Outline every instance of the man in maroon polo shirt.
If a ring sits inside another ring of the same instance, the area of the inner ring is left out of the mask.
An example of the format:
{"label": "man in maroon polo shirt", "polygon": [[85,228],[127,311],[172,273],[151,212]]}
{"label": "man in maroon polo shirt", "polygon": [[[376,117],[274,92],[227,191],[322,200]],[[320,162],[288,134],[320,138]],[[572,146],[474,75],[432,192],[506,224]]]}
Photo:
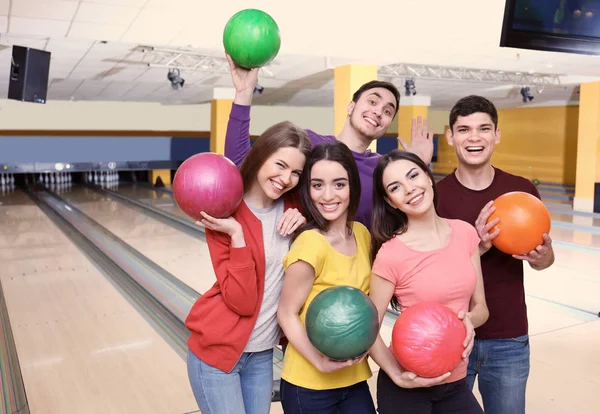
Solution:
{"label": "man in maroon polo shirt", "polygon": [[523,280],[524,274],[523,261],[527,261],[533,269],[544,270],[554,263],[554,255],[550,237],[545,233],[543,244],[527,254],[511,256],[500,251],[491,244],[499,232],[488,233],[499,220],[485,224],[493,210],[493,200],[502,194],[512,191],[523,191],[540,198],[537,188],[527,179],[506,172],[492,166],[491,159],[495,145],[500,142],[497,110],[491,101],[479,96],[468,96],[459,100],[450,111],[450,122],[446,137],[449,144],[454,147],[458,160],[458,168],[438,183],[438,211],[441,217],[461,219],[475,226],[481,239],[480,251],[486,298],[490,314],[488,321],[476,330],[476,337],[467,372],[468,384],[472,387],[477,376],[486,414],[520,414],[525,412],[525,395],[530,366],[530,354],[527,313]]}

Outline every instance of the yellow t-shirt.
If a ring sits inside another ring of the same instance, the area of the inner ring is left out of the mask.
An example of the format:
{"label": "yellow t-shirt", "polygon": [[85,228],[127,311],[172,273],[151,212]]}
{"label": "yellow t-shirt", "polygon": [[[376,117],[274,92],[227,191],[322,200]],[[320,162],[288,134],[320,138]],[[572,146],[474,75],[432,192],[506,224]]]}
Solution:
{"label": "yellow t-shirt", "polygon": [[[358,222],[353,222],[353,229],[357,246],[356,256],[348,256],[340,253],[334,249],[326,238],[316,230],[309,230],[304,232],[295,240],[283,261],[285,269],[298,260],[305,261],[315,269],[315,278],[313,286],[306,301],[299,314],[300,321],[304,324],[306,313],[311,302],[317,294],[329,287],[344,285],[354,287],[369,295],[371,270],[369,257],[370,241],[370,235],[365,226]],[[295,385],[315,390],[334,389],[353,385],[368,379],[372,376],[367,360],[331,373],[322,373],[300,354],[290,343],[286,349],[281,376],[286,381]]]}

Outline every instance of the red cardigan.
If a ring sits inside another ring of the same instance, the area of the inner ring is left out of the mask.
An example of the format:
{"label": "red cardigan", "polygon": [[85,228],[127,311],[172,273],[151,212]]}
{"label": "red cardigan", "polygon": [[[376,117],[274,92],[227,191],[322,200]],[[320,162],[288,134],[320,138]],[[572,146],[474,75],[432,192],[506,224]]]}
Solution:
{"label": "red cardigan", "polygon": [[[263,298],[265,275],[265,259],[261,221],[253,214],[243,200],[232,216],[241,224],[244,234],[246,246],[241,248],[232,248],[230,236],[206,229],[206,238],[216,278],[215,284],[195,302],[186,319],[186,327],[192,332],[187,342],[190,350],[205,363],[228,373],[233,369],[241,356],[254,328]],[[284,210],[291,208],[301,208],[296,195],[284,198]]]}

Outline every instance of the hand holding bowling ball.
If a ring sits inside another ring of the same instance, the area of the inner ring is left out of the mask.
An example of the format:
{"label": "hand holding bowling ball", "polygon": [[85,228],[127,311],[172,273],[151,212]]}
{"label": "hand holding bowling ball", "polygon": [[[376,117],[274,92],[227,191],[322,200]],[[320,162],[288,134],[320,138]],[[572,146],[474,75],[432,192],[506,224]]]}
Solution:
{"label": "hand holding bowling ball", "polygon": [[463,343],[465,349],[462,355],[464,361],[468,362],[469,356],[472,351],[474,344],[475,330],[473,325],[469,314],[461,310],[457,315],[460,320],[462,320],[466,330],[466,337]]}
{"label": "hand holding bowling ball", "polygon": [[[253,69],[249,70],[236,65],[231,56],[227,54],[226,56],[229,63],[232,80],[236,93],[236,102],[240,104],[245,104],[250,105],[252,101],[254,90],[257,84],[258,74],[258,69]],[[240,101],[241,97],[245,101]]]}
{"label": "hand holding bowling ball", "polygon": [[368,353],[366,353],[361,356],[357,358],[351,359],[345,361],[333,360],[327,357],[322,355],[321,358],[315,366],[320,372],[325,373],[331,373],[350,366],[361,363],[366,357]]}
{"label": "hand holding bowling ball", "polygon": [[231,217],[221,219],[215,218],[201,211],[202,218],[195,223],[211,230],[224,233],[228,235],[232,238],[232,243],[233,247],[243,247],[238,245],[241,243],[234,243],[234,239],[240,241],[245,240],[243,234],[243,230],[238,221]]}
{"label": "hand holding bowling ball", "polygon": [[391,378],[396,385],[400,387],[409,389],[414,388],[419,388],[430,387],[442,384],[452,374],[449,372],[434,378],[429,378],[421,377],[412,372],[408,371],[403,371],[398,378]]}
{"label": "hand holding bowling ball", "polygon": [[496,216],[493,220],[489,220],[490,217],[496,210],[493,199],[484,206],[475,222],[475,227],[481,240],[479,246],[480,254],[487,252],[492,247],[494,238],[498,236],[500,229],[494,227],[500,222],[500,218]]}
{"label": "hand holding bowling ball", "polygon": [[493,201],[494,210],[487,219],[484,228],[486,229],[493,225],[491,229],[490,240],[495,247],[506,254],[515,255],[526,255],[548,241],[544,235],[548,235],[551,225],[551,220],[549,212],[541,200],[529,193],[518,191],[502,194]]}

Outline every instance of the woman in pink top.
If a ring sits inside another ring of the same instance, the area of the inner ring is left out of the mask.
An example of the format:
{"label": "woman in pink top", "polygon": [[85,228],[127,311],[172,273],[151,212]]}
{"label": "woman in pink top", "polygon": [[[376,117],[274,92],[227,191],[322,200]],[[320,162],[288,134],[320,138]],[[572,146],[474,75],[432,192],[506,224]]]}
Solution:
{"label": "woman in pink top", "polygon": [[378,376],[377,391],[378,412],[382,414],[391,413],[457,413],[466,414],[483,412],[466,383],[466,371],[469,355],[473,346],[474,328],[483,324],[489,316],[485,300],[478,245],[480,240],[474,227],[464,221],[443,219],[438,215],[435,208],[437,197],[434,177],[420,158],[411,153],[395,150],[382,157],[374,171],[374,198],[371,259],[373,263],[370,295],[379,312],[381,322],[389,303],[400,312],[419,302],[434,301],[451,308],[464,323],[467,333],[464,343],[463,359],[456,369],[437,378],[434,385],[404,370],[380,336],[369,353],[381,369]]}

